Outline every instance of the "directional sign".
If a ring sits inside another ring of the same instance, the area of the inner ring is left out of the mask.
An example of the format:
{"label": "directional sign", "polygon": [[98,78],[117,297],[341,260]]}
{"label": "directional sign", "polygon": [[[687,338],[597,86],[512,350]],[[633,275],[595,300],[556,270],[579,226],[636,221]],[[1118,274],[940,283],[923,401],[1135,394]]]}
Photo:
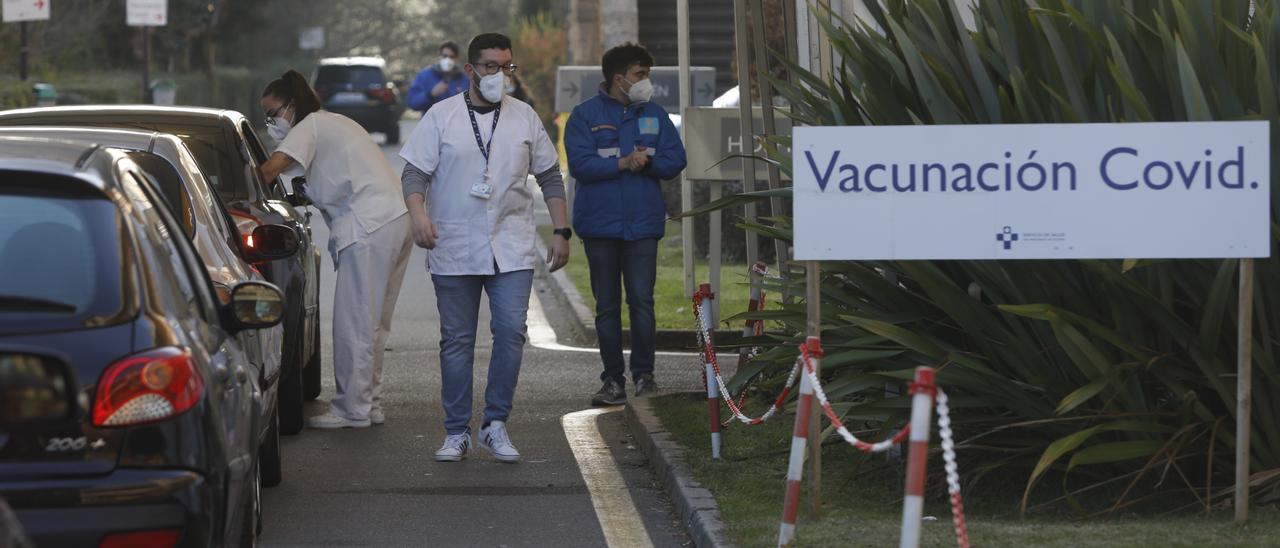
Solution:
{"label": "directional sign", "polygon": [[3,22],[14,22],[48,20],[50,19],[50,4],[51,0],[3,0],[2,8],[3,12]]}
{"label": "directional sign", "polygon": [[126,0],[126,17],[128,26],[165,26],[167,22],[167,0]]}
{"label": "directional sign", "polygon": [[303,50],[319,50],[324,48],[325,44],[325,27],[307,27],[300,30],[299,39],[299,48]]}
{"label": "directional sign", "polygon": [[[571,112],[575,106],[595,95],[604,79],[599,66],[559,66],[557,73],[557,90],[555,106],[557,112]],[[679,67],[652,67],[650,77],[655,88],[652,101],[660,105],[670,113],[678,114],[679,106]],[[715,98],[715,88],[716,72],[714,67],[691,67],[691,88],[694,94],[690,102],[691,106],[710,106]]]}
{"label": "directional sign", "polygon": [[[686,109],[682,122],[685,132],[685,144],[688,163],[685,173],[690,180],[711,181],[739,181],[743,179],[742,161],[735,156],[744,155],[766,156],[763,146],[758,140],[753,152],[744,147],[740,128],[741,112],[738,107],[726,108],[699,108]],[[790,135],[792,126],[790,118],[777,111],[775,118],[777,134]],[[762,161],[750,160],[755,165],[758,188],[764,188],[762,181],[766,181],[768,164]],[[753,130],[758,134],[763,134],[763,114],[759,106],[753,109]]]}

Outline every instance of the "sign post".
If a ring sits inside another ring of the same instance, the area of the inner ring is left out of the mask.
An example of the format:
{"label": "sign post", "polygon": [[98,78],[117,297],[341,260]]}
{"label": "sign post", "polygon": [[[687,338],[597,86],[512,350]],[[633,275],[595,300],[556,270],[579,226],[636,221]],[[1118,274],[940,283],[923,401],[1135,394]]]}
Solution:
{"label": "sign post", "polygon": [[1235,523],[1244,524],[1248,520],[1250,481],[1251,412],[1252,384],[1251,379],[1252,361],[1251,357],[1254,285],[1254,260],[1250,258],[1240,260],[1239,287],[1238,351],[1237,362],[1238,369],[1235,480]]}
{"label": "sign post", "polygon": [[150,83],[151,51],[151,27],[167,25],[167,0],[126,0],[126,20],[128,26],[141,26],[143,31],[143,40],[144,58],[142,72],[142,80],[143,102],[149,104],[153,103],[152,89]]}
{"label": "sign post", "polygon": [[50,0],[3,0],[1,6],[3,22],[19,22],[20,39],[19,50],[19,77],[21,81],[26,81],[29,76],[29,46],[28,21],[35,21],[50,20]]}

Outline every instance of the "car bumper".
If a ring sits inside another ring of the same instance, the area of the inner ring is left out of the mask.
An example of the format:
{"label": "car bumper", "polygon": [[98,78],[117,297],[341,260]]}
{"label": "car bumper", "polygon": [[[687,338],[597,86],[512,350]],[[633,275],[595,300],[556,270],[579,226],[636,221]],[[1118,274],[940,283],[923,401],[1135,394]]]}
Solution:
{"label": "car bumper", "polygon": [[325,109],[348,117],[355,121],[368,131],[383,131],[396,122],[397,112],[393,107],[385,106],[332,106]]}
{"label": "car bumper", "polygon": [[48,480],[0,481],[0,495],[10,504],[29,537],[39,546],[97,546],[105,534],[116,532],[182,529],[181,546],[204,546],[212,544],[214,506],[212,490],[199,473],[177,470],[141,470],[123,469],[102,477]]}

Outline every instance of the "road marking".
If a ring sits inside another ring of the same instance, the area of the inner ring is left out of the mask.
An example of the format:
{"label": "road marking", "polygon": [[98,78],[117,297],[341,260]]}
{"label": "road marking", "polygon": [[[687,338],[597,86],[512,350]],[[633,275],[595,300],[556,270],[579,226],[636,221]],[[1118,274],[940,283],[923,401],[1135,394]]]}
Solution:
{"label": "road marking", "polygon": [[621,406],[591,409],[568,414],[562,417],[562,425],[586,484],[600,525],[608,546],[612,548],[631,547],[653,547],[652,542],[639,516],[629,491],[609,448],[596,426],[596,419],[599,415],[621,411]]}
{"label": "road marking", "polygon": [[[559,343],[555,331],[551,326],[544,312],[538,296],[535,291],[530,298],[527,322],[527,334],[529,342],[534,347],[546,350],[574,352],[599,353],[599,349],[568,346]],[[661,356],[672,356],[694,358],[699,354],[694,352],[681,352],[659,351],[654,354]],[[624,350],[624,354],[629,354],[630,350]]]}

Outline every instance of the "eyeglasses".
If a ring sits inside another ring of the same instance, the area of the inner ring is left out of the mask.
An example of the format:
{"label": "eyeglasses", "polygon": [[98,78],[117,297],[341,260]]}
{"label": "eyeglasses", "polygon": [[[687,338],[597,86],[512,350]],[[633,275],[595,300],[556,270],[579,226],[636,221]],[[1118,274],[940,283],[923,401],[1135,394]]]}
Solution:
{"label": "eyeglasses", "polygon": [[472,65],[478,69],[484,69],[479,72],[485,75],[490,75],[496,73],[500,68],[505,74],[509,75],[513,74],[518,68],[517,64],[509,63],[504,66],[492,61],[482,64],[478,64]]}
{"label": "eyeglasses", "polygon": [[266,118],[265,122],[267,126],[275,126],[275,118],[284,110],[290,105],[288,104],[284,104],[279,107],[270,111],[266,112]]}

